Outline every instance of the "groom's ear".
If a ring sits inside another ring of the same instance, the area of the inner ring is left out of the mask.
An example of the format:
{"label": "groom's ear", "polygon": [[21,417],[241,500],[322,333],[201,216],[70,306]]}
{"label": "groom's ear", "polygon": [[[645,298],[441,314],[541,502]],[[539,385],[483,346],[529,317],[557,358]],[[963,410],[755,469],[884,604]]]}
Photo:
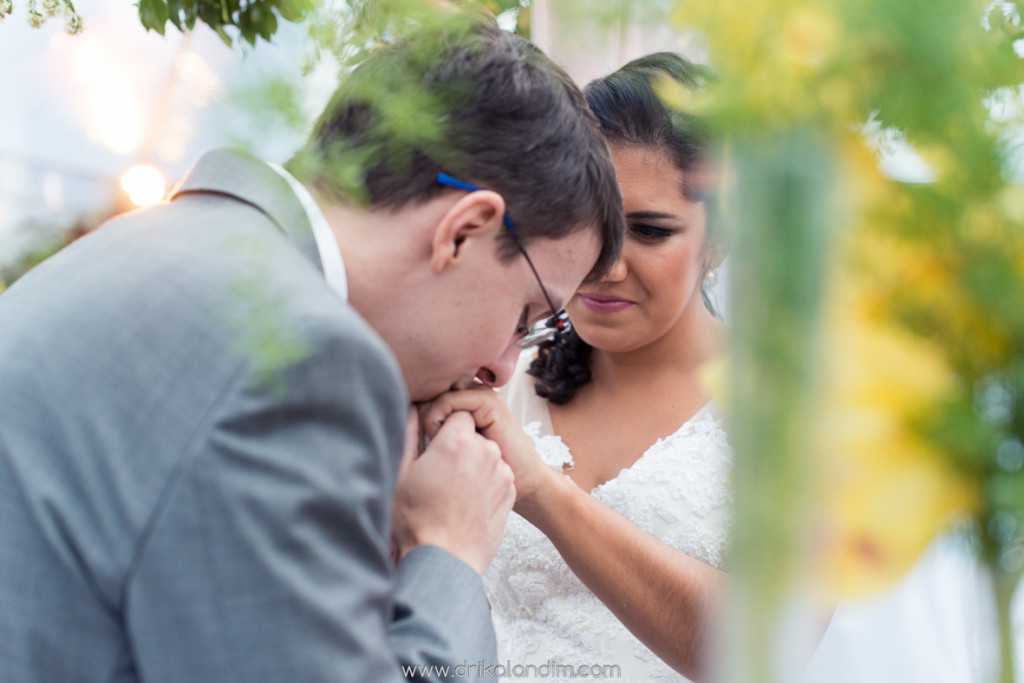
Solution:
{"label": "groom's ear", "polygon": [[494,238],[497,231],[501,229],[505,207],[504,199],[495,192],[488,190],[478,190],[467,194],[452,205],[443,215],[434,230],[431,246],[431,268],[435,273],[439,273],[449,266],[458,264],[467,254],[467,247],[471,245],[487,248],[492,250],[496,249]]}

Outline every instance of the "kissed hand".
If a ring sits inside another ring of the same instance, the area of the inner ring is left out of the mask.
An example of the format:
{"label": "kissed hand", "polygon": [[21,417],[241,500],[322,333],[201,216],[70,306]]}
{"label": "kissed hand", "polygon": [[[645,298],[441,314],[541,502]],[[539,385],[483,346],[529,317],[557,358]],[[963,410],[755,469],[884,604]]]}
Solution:
{"label": "kissed hand", "polygon": [[399,558],[418,545],[434,545],[447,550],[464,561],[480,574],[484,573],[500,546],[506,520],[516,497],[512,471],[502,458],[500,450],[494,442],[478,433],[473,418],[466,412],[450,412],[442,424],[438,423],[425,450],[419,454],[420,430],[417,410],[411,409],[407,420],[406,447],[399,470],[393,517],[393,537]]}
{"label": "kissed hand", "polygon": [[453,415],[464,413],[471,415],[476,429],[489,440],[497,444],[503,457],[514,473],[517,496],[516,511],[523,512],[522,508],[530,505],[534,498],[562,478],[556,471],[544,464],[534,449],[532,441],[524,432],[518,420],[513,417],[502,397],[490,387],[478,385],[468,389],[444,394],[437,398],[422,415],[424,434],[433,439]]}

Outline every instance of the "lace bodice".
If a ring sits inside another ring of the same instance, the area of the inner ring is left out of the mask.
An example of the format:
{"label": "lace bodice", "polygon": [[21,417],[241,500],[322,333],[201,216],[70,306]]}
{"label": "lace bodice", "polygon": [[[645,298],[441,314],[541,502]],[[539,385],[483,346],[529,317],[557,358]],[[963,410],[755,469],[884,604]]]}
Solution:
{"label": "lace bodice", "polygon": [[[622,681],[686,681],[628,632],[611,612],[573,574],[549,540],[515,512],[510,516],[500,551],[485,576],[485,585],[491,602],[497,635],[499,663],[506,666],[525,665],[545,666],[536,680],[554,677],[553,666],[619,665],[621,678],[605,672],[604,677]],[[630,467],[592,491],[592,495],[636,524],[639,528],[686,554],[721,568],[728,538],[731,503],[731,454],[721,420],[712,401],[671,435],[656,442]],[[559,436],[552,434],[544,402],[532,393],[532,379],[521,372],[521,367],[506,394],[514,413],[526,418],[526,429],[543,461],[559,471],[572,461],[572,455]],[[515,675],[513,680],[531,680]]]}

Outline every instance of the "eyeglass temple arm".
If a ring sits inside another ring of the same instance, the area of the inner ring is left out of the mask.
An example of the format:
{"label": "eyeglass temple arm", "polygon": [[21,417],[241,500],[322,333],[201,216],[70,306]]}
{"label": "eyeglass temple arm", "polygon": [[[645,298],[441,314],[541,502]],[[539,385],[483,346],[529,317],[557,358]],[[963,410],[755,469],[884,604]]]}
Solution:
{"label": "eyeglass temple arm", "polygon": [[[442,172],[437,174],[436,180],[439,184],[471,192],[479,191],[482,189],[478,187]],[[503,214],[503,221],[506,227],[512,233],[518,245],[519,241],[519,237],[515,229],[507,212]]]}

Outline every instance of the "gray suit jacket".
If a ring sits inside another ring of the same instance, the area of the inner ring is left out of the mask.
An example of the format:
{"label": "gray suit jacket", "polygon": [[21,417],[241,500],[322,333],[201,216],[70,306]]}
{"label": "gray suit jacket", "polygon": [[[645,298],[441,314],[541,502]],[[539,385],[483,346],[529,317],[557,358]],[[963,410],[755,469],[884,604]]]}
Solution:
{"label": "gray suit jacket", "polygon": [[240,153],[220,151],[203,157],[170,202],[115,219],[54,256],[0,295],[0,681],[329,682],[399,680],[402,664],[452,666],[494,659],[494,638],[481,580],[467,565],[438,548],[417,548],[392,575],[388,559],[390,514],[408,399],[396,362],[377,335],[326,286],[307,218],[286,181],[264,164]]}

